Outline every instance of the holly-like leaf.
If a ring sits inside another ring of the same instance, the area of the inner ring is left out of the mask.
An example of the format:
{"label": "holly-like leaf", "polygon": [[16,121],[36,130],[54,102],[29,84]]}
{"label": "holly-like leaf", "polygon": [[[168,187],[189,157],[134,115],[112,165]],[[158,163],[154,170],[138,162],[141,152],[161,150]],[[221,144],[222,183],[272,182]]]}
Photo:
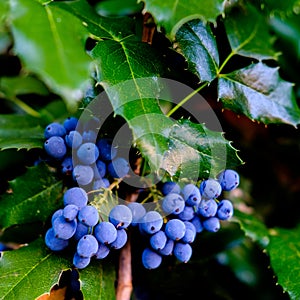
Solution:
{"label": "holly-like leaf", "polygon": [[0,115],[0,150],[11,149],[25,149],[29,150],[35,148],[43,148],[44,138],[44,129],[41,127],[39,119],[31,117],[27,115],[17,115],[13,114],[11,115]]}
{"label": "holly-like leaf", "polygon": [[234,6],[226,15],[224,22],[227,35],[233,53],[249,57],[255,58],[259,60],[268,59],[277,59],[278,53],[274,50],[273,45],[274,39],[271,34],[266,20],[256,9],[249,5],[244,6]]}
{"label": "holly-like leaf", "polygon": [[52,285],[56,283],[60,274],[63,269],[70,268],[70,263],[64,258],[47,249],[42,238],[40,238],[35,241],[17,250],[9,251],[5,252],[0,260],[0,291],[1,299],[6,300],[14,299],[15,300],[34,299],[45,292],[49,291]]}
{"label": "holly-like leaf", "polygon": [[222,170],[226,168],[233,168],[243,163],[239,157],[238,157],[236,149],[232,147],[231,143],[225,139],[222,132],[213,131],[208,129],[204,124],[197,124],[187,120],[181,120],[173,126],[170,132],[170,136],[169,149],[165,155],[163,166],[171,175],[175,175],[178,170],[180,170],[180,175],[184,178],[192,178],[196,179],[200,176],[202,178],[214,177]]}
{"label": "holly-like leaf", "polygon": [[218,98],[223,102],[223,106],[228,109],[233,111],[238,114],[243,114],[252,119],[266,124],[273,123],[286,123],[295,126],[300,123],[300,110],[296,102],[293,90],[293,84],[282,79],[279,75],[278,68],[272,68],[260,62],[228,74],[221,74],[218,83]]}
{"label": "holly-like leaf", "polygon": [[[84,299],[95,300],[101,299],[106,300],[115,300],[115,282],[116,274],[115,269],[113,264],[108,264],[104,262],[100,261],[92,261],[90,265],[86,268],[79,271],[80,275],[80,279],[82,283],[82,291]],[[109,260],[106,257],[105,260]]]}
{"label": "holly-like leaf", "polygon": [[289,295],[292,300],[298,300],[300,297],[300,288],[299,284],[300,280],[299,266],[300,252],[300,241],[299,237],[300,233],[300,226],[296,227],[298,228],[292,229],[277,228],[270,230],[270,242],[267,248],[268,253],[270,257],[271,265],[277,277],[278,282]]}
{"label": "holly-like leaf", "polygon": [[238,223],[242,231],[244,231],[245,235],[265,248],[268,245],[269,241],[269,234],[268,229],[265,225],[264,222],[252,213],[246,213],[236,207],[235,206],[234,215],[231,220],[231,222],[233,222]]}
{"label": "holly-like leaf", "polygon": [[33,167],[29,167],[24,175],[18,177],[10,182],[9,188],[6,193],[2,196],[0,203],[0,228],[6,228],[15,225],[35,222],[38,221],[44,221],[57,209],[61,206],[61,199],[63,191],[62,181],[57,179],[54,173],[44,164],[40,164]]}
{"label": "holly-like leaf", "polygon": [[113,107],[114,113],[121,115],[128,123],[133,133],[134,140],[141,151],[149,160],[151,165],[157,170],[160,167],[163,156],[168,147],[168,131],[173,122],[163,114],[156,98],[159,90],[158,77],[161,71],[162,64],[158,57],[148,44],[139,42],[132,39],[127,39],[122,42],[110,41],[99,42],[91,53],[97,63],[98,69],[98,80],[104,87],[108,95]]}
{"label": "holly-like leaf", "polygon": [[196,18],[199,18],[206,22],[206,21],[210,21],[215,23],[217,17],[223,12],[224,8],[223,4],[224,0],[203,0],[200,2],[196,0],[176,0],[178,1],[168,0],[163,1],[155,0],[138,0],[145,2],[145,10],[151,14],[159,25],[164,28],[168,36],[173,39],[176,33],[180,26],[189,21]]}
{"label": "holly-like leaf", "polygon": [[49,3],[44,5],[36,1],[28,0],[18,0],[14,1],[10,1],[10,13],[11,27],[14,40],[14,51],[20,58],[25,68],[41,77],[42,80],[54,91],[63,97],[68,104],[70,108],[76,107],[77,102],[82,96],[82,91],[89,75],[91,61],[85,50],[85,43],[88,36],[88,32],[80,20],[73,15]]}
{"label": "holly-like leaf", "polygon": [[212,82],[217,76],[219,61],[219,55],[215,38],[210,27],[210,23],[204,24],[200,19],[195,19],[184,24],[180,27],[176,34],[176,42],[178,45],[178,50],[186,59],[188,63],[188,69],[193,73],[197,75],[202,82],[205,81]]}

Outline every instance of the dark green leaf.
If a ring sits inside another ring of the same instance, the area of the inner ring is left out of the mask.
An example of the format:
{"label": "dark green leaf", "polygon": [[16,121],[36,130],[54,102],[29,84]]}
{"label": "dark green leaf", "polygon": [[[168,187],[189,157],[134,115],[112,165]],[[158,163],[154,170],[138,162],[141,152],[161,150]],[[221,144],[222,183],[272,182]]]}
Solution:
{"label": "dark green leaf", "polygon": [[292,300],[298,300],[300,297],[300,288],[299,284],[300,280],[299,266],[300,254],[300,225],[296,229],[289,229],[277,228],[270,230],[270,242],[267,248],[268,254],[269,252],[272,267],[277,277],[278,282],[283,288],[287,292],[288,292]]}
{"label": "dark green leaf", "polygon": [[38,166],[28,168],[27,172],[23,175],[11,181],[7,192],[2,197],[0,203],[0,228],[6,228],[14,225],[34,222],[39,221],[44,221],[58,208],[62,205],[61,199],[63,191],[62,181],[57,179],[55,173],[51,172],[47,166],[43,164],[39,164]]}
{"label": "dark green leaf", "polygon": [[97,14],[94,9],[90,6],[86,0],[81,0],[77,1],[55,2],[54,5],[63,9],[71,13],[76,16],[81,20],[82,20],[88,31],[91,34],[92,38],[99,39],[108,39],[119,40],[130,35],[134,33],[134,23],[132,19],[127,17],[119,18],[114,18],[102,17]]}
{"label": "dark green leaf", "polygon": [[36,78],[28,76],[19,76],[17,77],[2,77],[0,80],[0,91],[4,93],[6,97],[10,98],[18,95],[29,94],[36,94],[40,95],[45,96],[49,94],[49,92],[44,84]]}
{"label": "dark green leaf", "polygon": [[24,149],[43,148],[44,138],[44,130],[40,125],[40,120],[36,118],[31,117],[27,115],[1,115],[0,120],[0,150],[11,149],[15,148],[19,150]]}
{"label": "dark green leaf", "polygon": [[[95,300],[101,299],[106,300],[115,300],[115,282],[116,274],[115,270],[114,265],[99,261],[93,261],[88,267],[80,271],[80,279],[82,283],[82,291],[84,299]],[[105,260],[109,260],[106,257]]]}
{"label": "dark green leaf", "polygon": [[218,86],[218,97],[223,103],[224,107],[233,111],[236,113],[245,115],[251,119],[267,124],[272,123],[286,123],[295,126],[300,122],[300,111],[295,99],[293,88],[293,84],[280,78],[278,68],[271,68],[260,62],[228,74],[220,75]]}
{"label": "dark green leaf", "polygon": [[47,85],[57,93],[63,96],[70,108],[76,107],[76,101],[82,97],[82,90],[89,76],[89,69],[91,61],[89,57],[85,52],[85,43],[88,33],[81,21],[71,14],[53,5],[49,4],[43,5],[35,1],[29,0],[18,0],[10,2],[11,8],[10,12],[12,33],[14,40],[14,50],[20,58],[26,69],[35,73],[43,79]]}
{"label": "dark green leaf", "polygon": [[163,1],[157,0],[138,0],[145,2],[145,10],[152,14],[157,23],[164,28],[168,36],[172,38],[175,36],[176,32],[182,24],[186,23],[192,19],[199,18],[204,21],[208,21],[215,22],[217,17],[223,12],[223,0],[203,0],[200,2],[197,0],[176,0],[178,1],[168,0]]}
{"label": "dark green leaf", "polygon": [[219,55],[217,47],[215,38],[211,30],[209,23],[205,24],[200,20],[193,20],[180,27],[176,34],[176,41],[178,45],[179,51],[186,59],[188,63],[188,69],[199,77],[201,81],[207,81],[211,82],[216,78],[218,70],[219,60]]}
{"label": "dark green leaf", "polygon": [[266,59],[276,59],[278,54],[274,51],[273,44],[274,39],[270,33],[266,19],[257,11],[252,6],[248,5],[245,7],[235,7],[231,9],[229,13],[227,13],[224,22],[226,31],[229,41],[233,53],[249,57],[255,58],[259,60]]}
{"label": "dark green leaf", "polygon": [[91,53],[94,59],[96,59],[98,67],[98,80],[104,87],[109,96],[111,102],[115,113],[121,115],[128,123],[133,132],[134,140],[141,151],[149,160],[152,166],[158,169],[161,164],[161,160],[168,147],[167,134],[172,121],[163,114],[159,106],[158,102],[155,98],[159,89],[157,76],[160,74],[162,64],[155,52],[147,44],[128,39],[122,42],[110,41],[99,42]]}
{"label": "dark green leaf", "polygon": [[49,291],[53,284],[57,283],[59,275],[63,269],[69,268],[70,266],[69,262],[61,256],[49,251],[45,246],[43,239],[37,239],[37,240],[28,245],[17,250],[5,252],[0,260],[0,291],[1,299],[6,300],[15,300],[34,299],[44,293]]}
{"label": "dark green leaf", "polygon": [[164,158],[164,167],[171,175],[175,175],[177,170],[180,170],[180,175],[184,178],[198,178],[199,175],[202,178],[214,177],[222,170],[229,167],[232,168],[237,166],[243,163],[237,154],[237,150],[233,148],[230,142],[223,137],[223,133],[210,130],[203,124],[195,124],[188,120],[180,120],[177,124],[173,126],[170,132],[170,140],[169,149]]}
{"label": "dark green leaf", "polygon": [[231,222],[235,222],[239,224],[241,229],[245,232],[245,235],[252,239],[254,242],[258,242],[261,246],[265,248],[268,245],[269,241],[269,233],[267,228],[262,220],[261,220],[256,216],[252,213],[246,213],[236,207],[235,208],[234,215],[231,221]]}

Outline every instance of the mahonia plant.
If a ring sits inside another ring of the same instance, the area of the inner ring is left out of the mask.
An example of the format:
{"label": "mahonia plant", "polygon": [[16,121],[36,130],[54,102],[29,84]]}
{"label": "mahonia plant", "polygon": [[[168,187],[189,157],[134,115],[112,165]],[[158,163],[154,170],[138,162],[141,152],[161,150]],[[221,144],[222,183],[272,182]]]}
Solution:
{"label": "mahonia plant", "polygon": [[[235,274],[235,283],[253,285],[258,283],[237,267],[243,259],[251,264],[250,257],[238,256],[234,249],[250,255],[257,246],[269,261],[265,271],[276,279],[270,289],[278,299],[299,299],[300,295],[297,256],[299,252],[299,229],[270,228],[247,207],[243,179],[239,172],[246,162],[236,145],[238,141],[230,140],[230,130],[222,130],[224,112],[270,126],[287,126],[296,128],[300,122],[299,83],[287,69],[292,66],[289,59],[299,57],[295,46],[288,53],[283,45],[285,34],[283,26],[300,29],[296,21],[300,11],[299,1],[289,0],[283,3],[273,0],[258,1],[228,0],[164,0],[103,0],[46,1],[42,0],[6,0],[0,2],[0,91],[1,105],[0,128],[0,291],[1,299],[132,299],[143,299],[143,292],[155,299],[155,293],[174,299],[192,296],[196,276],[204,297],[212,299],[224,292],[224,298],[235,298],[227,280],[218,286],[217,280],[227,276],[214,270],[215,265],[226,265],[228,273]],[[299,33],[288,37],[290,45],[298,45]],[[179,284],[176,274],[184,273]]]}

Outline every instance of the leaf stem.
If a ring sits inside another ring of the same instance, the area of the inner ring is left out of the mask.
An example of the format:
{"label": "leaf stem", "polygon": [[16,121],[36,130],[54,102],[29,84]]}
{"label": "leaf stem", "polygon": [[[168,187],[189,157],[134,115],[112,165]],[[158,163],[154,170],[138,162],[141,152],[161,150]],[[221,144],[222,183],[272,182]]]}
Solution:
{"label": "leaf stem", "polygon": [[182,100],[165,115],[168,117],[169,117],[174,113],[188,101],[195,95],[210,83],[208,82],[204,82],[203,84],[198,87],[198,88],[188,95]]}
{"label": "leaf stem", "polygon": [[220,67],[218,71],[218,76],[219,76],[221,72],[224,68],[228,62],[236,53],[235,51],[232,51],[226,58]]}

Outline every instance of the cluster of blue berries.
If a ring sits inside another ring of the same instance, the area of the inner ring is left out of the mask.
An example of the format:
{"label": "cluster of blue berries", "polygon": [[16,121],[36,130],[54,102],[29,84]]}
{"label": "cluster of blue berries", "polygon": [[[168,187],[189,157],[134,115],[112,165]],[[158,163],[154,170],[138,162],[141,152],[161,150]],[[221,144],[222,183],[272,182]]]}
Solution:
{"label": "cluster of blue berries", "polygon": [[133,202],[115,205],[109,212],[107,221],[100,220],[99,212],[89,199],[88,194],[82,187],[72,187],[66,191],[63,198],[64,208],[57,210],[53,215],[51,221],[52,226],[48,230],[45,236],[45,243],[52,251],[61,251],[74,244],[76,248],[72,264],[77,268],[81,269],[88,266],[92,258],[99,259],[105,258],[112,249],[120,249],[126,244],[128,237],[128,230],[130,226],[137,227],[141,235],[149,242],[142,254],[142,263],[145,268],[152,269],[159,267],[164,256],[173,255],[181,262],[188,263],[192,254],[191,244],[195,241],[196,235],[204,230],[215,232],[220,229],[220,221],[225,221],[231,218],[233,214],[233,206],[230,200],[226,199],[217,200],[223,191],[231,191],[239,185],[239,175],[235,170],[226,169],[218,175],[217,179],[211,179],[203,180],[199,187],[193,183],[186,184],[181,188],[177,183],[168,181],[163,184],[161,191],[163,196],[159,202],[155,210],[146,210],[145,206],[138,202]]}
{"label": "cluster of blue berries", "polygon": [[124,205],[118,205],[111,209],[109,216],[109,221],[104,221],[100,219],[98,210],[90,203],[87,192],[83,189],[79,187],[72,187],[65,192],[63,198],[64,207],[54,212],[51,219],[51,226],[47,231],[45,235],[45,242],[48,248],[54,251],[61,251],[69,247],[75,247],[75,253],[73,259],[73,264],[76,268],[81,269],[87,267],[93,257],[96,259],[103,259],[114,249],[119,249],[123,247],[127,241],[127,233],[125,229],[131,222],[131,211]]}
{"label": "cluster of blue berries", "polygon": [[45,128],[44,133],[45,140],[44,147],[50,161],[54,161],[59,163],[62,173],[66,175],[71,175],[75,182],[82,186],[96,190],[104,187],[108,187],[110,183],[110,178],[121,178],[127,175],[130,169],[128,161],[124,158],[118,156],[118,149],[112,145],[112,141],[108,138],[101,138],[97,139],[97,132],[88,128],[77,130],[77,128],[82,128],[78,122],[77,117],[70,117],[64,120],[63,124],[56,122],[51,123]]}
{"label": "cluster of blue berries", "polygon": [[[161,190],[164,196],[161,201],[160,209],[160,213],[156,212],[146,213],[142,220],[139,228],[142,234],[149,236],[149,244],[144,250],[142,254],[142,262],[145,268],[150,269],[157,268],[162,262],[163,256],[173,255],[181,262],[185,263],[189,261],[192,255],[192,249],[191,244],[195,241],[196,235],[204,230],[211,232],[216,232],[221,228],[220,221],[227,221],[232,217],[234,210],[232,202],[227,199],[218,200],[223,191],[230,191],[236,188],[239,184],[239,176],[237,172],[230,169],[226,169],[219,174],[216,179],[208,179],[201,182],[200,187],[191,183],[185,185],[181,188],[177,183],[169,181],[164,183]],[[163,222],[162,215],[166,215],[165,222]],[[143,209],[139,208],[140,212]]]}

